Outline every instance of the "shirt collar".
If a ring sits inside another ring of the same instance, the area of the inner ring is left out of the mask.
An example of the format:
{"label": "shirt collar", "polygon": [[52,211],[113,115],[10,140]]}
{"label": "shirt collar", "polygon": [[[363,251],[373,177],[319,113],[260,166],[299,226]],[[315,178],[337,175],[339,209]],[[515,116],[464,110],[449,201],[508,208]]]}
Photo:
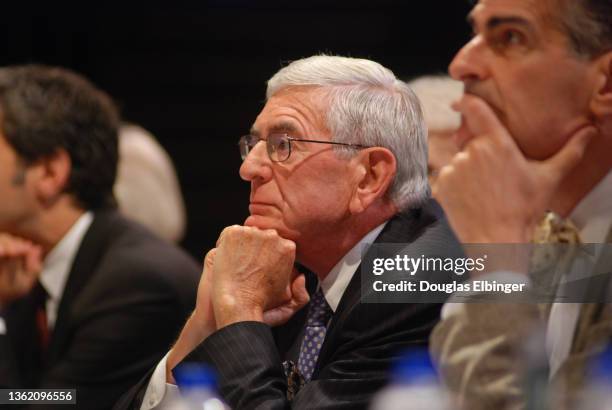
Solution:
{"label": "shirt collar", "polygon": [[569,217],[579,230],[581,240],[586,243],[600,243],[604,242],[612,224],[612,171],[610,171],[579,203],[572,212]]}
{"label": "shirt collar", "polygon": [[343,295],[355,272],[361,261],[362,255],[378,236],[388,221],[386,221],[366,234],[339,262],[338,262],[320,284],[326,300],[333,312],[335,312]]}
{"label": "shirt collar", "polygon": [[57,302],[61,299],[72,264],[84,236],[93,221],[93,213],[89,211],[82,214],[79,218],[45,258],[43,262],[43,267],[40,278],[40,281],[48,294],[50,299]]}

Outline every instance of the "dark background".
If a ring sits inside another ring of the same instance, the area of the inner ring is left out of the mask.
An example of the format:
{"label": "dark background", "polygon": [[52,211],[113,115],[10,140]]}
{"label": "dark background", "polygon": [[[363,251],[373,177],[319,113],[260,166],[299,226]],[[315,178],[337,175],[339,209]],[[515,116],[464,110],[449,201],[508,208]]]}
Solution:
{"label": "dark background", "polygon": [[183,4],[144,2],[138,3],[120,2],[64,7],[24,3],[19,9],[4,13],[0,20],[0,65],[34,62],[65,66],[81,72],[112,95],[120,106],[125,120],[139,124],[153,133],[174,159],[188,210],[188,229],[183,245],[199,259],[213,245],[223,227],[243,221],[248,213],[248,183],[241,181],[238,175],[240,160],[236,143],[239,136],[245,134],[263,105],[266,80],[289,61],[321,52],[376,60],[393,71],[399,78],[408,79],[421,74],[445,72],[452,57],[468,37],[470,31],[464,19],[470,8],[467,0],[397,1],[303,1],[210,0]]}

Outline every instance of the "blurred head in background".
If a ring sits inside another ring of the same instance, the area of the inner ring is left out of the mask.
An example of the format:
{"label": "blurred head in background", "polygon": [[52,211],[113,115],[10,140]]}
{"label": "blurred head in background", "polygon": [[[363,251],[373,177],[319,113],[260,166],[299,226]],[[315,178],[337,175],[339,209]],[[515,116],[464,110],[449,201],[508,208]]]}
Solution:
{"label": "blurred head in background", "polygon": [[171,242],[178,243],[185,233],[186,217],[185,207],[176,172],[171,159],[167,153],[151,134],[144,129],[134,124],[125,124],[120,128],[119,137],[119,161],[117,178],[114,189],[120,211],[126,216],[146,226],[159,236]]}
{"label": "blurred head in background", "polygon": [[0,230],[30,239],[48,248],[86,210],[95,210],[114,205],[113,188],[116,175],[118,153],[117,138],[119,114],[110,97],[81,76],[67,69],[34,65],[0,68],[0,198]]}
{"label": "blurred head in background", "polygon": [[408,83],[418,98],[420,102],[428,132],[428,173],[430,185],[434,184],[440,169],[447,164],[458,151],[457,146],[452,137],[453,133],[459,128],[461,120],[460,115],[450,107],[452,103],[460,99],[463,93],[463,84],[444,75],[418,77]]}

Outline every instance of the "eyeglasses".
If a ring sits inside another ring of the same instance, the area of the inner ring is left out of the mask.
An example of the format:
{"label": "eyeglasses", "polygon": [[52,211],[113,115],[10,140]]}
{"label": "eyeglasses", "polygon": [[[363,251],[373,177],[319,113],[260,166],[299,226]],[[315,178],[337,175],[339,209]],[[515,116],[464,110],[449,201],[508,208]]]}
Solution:
{"label": "eyeglasses", "polygon": [[293,141],[336,145],[349,147],[357,149],[370,148],[370,147],[364,145],[327,141],[304,139],[300,139],[291,137],[286,134],[271,134],[265,139],[252,135],[246,135],[241,137],[238,143],[242,160],[244,161],[249,153],[259,141],[265,141],[268,155],[272,162],[282,162],[287,160],[291,154],[291,144]]}

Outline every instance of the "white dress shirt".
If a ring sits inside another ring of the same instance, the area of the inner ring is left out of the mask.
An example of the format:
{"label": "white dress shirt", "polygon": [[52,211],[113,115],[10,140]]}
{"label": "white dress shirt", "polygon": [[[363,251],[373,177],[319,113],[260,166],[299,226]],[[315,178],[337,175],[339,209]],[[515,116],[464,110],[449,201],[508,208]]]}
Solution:
{"label": "white dress shirt", "polygon": [[[333,312],[335,312],[345,291],[361,262],[362,255],[378,236],[387,223],[386,221],[375,228],[367,234],[334,266],[326,277],[320,284],[326,300]],[[140,410],[149,410],[158,407],[166,408],[175,398],[179,393],[177,386],[166,382],[166,370],[168,353],[158,364],[155,369],[149,382],[141,405]]]}
{"label": "white dress shirt", "polygon": [[48,325],[51,330],[54,327],[57,317],[58,310],[68,277],[73,263],[84,236],[93,221],[93,213],[89,211],[84,213],[73,225],[70,229],[45,258],[43,262],[43,268],[39,280],[46,291],[48,295],[46,303],[46,310]]}
{"label": "white dress shirt", "polygon": [[[46,308],[47,322],[50,330],[54,327],[57,317],[59,307],[68,277],[75,257],[85,234],[89,228],[93,220],[93,213],[89,211],[81,215],[59,242],[54,247],[44,259],[42,269],[39,280],[48,295],[46,303]],[[0,316],[0,334],[5,334],[7,331],[4,320]]]}

